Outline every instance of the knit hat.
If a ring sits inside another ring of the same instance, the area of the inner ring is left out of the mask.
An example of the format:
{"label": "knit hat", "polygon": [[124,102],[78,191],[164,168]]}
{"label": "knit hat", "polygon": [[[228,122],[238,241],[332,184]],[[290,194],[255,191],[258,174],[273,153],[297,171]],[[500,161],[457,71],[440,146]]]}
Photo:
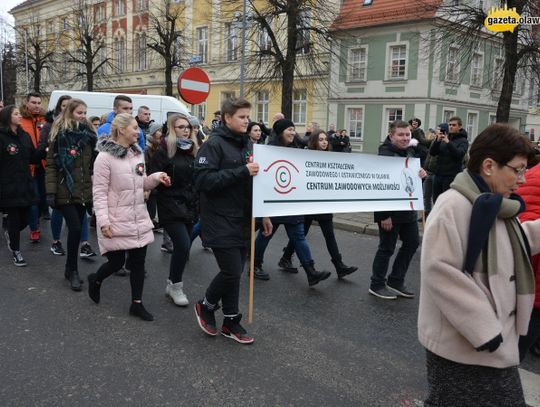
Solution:
{"label": "knit hat", "polygon": [[200,127],[200,123],[197,117],[195,116],[189,116],[188,119],[189,122],[192,127],[198,126],[199,127]]}
{"label": "knit hat", "polygon": [[280,119],[273,124],[273,129],[276,135],[280,135],[286,129],[290,127],[295,127],[294,123],[291,120],[287,119]]}
{"label": "knit hat", "polygon": [[152,122],[149,127],[147,135],[151,137],[152,137],[157,131],[162,129],[162,124],[156,122]]}
{"label": "knit hat", "polygon": [[442,123],[438,125],[438,126],[443,133],[448,134],[448,129],[449,131],[448,124],[446,123]]}

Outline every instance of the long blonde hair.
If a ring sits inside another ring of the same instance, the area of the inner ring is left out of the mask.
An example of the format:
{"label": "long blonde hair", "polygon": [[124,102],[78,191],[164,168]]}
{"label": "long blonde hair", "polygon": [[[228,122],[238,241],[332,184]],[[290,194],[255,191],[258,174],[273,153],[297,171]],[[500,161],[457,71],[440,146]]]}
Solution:
{"label": "long blonde hair", "polygon": [[[168,117],[167,124],[167,132],[166,139],[168,158],[173,158],[177,151],[176,139],[177,140],[176,132],[174,128],[175,122],[179,119],[183,119],[187,122],[190,127],[192,127],[187,117],[184,115],[179,113],[175,113]],[[194,157],[197,154],[199,147],[195,131],[192,128],[190,134],[189,139],[191,139],[193,143],[193,148],[191,153]]]}
{"label": "long blonde hair", "polygon": [[[65,131],[69,129],[73,129],[78,127],[78,123],[73,119],[73,113],[75,109],[82,105],[87,106],[85,102],[80,99],[74,98],[70,99],[64,111],[55,119],[51,128],[50,136],[50,140],[53,142],[60,131]],[[87,118],[84,121],[88,131],[94,133],[94,128],[91,122]]]}
{"label": "long blonde hair", "polygon": [[135,118],[130,115],[131,114],[124,113],[117,114],[111,124],[110,137],[117,142],[120,131],[120,129],[124,129],[128,127]]}

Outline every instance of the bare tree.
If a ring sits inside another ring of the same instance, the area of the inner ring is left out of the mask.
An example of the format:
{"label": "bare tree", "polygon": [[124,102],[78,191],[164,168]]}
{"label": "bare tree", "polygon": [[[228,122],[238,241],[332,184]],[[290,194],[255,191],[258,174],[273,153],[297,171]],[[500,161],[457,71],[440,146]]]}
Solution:
{"label": "bare tree", "polygon": [[1,59],[2,81],[2,87],[4,103],[6,105],[15,103],[16,87],[16,79],[17,63],[15,53],[15,44],[11,42],[8,42],[3,44]]}
{"label": "bare tree", "polygon": [[97,81],[106,79],[103,69],[112,67],[112,60],[108,56],[107,47],[105,38],[107,22],[105,18],[104,4],[100,3],[94,6],[95,2],[87,0],[75,0],[71,6],[70,18],[60,37],[60,43],[64,45],[60,50],[62,56],[60,64],[68,64],[74,68],[72,80],[82,84],[82,88],[92,92],[95,88]]}
{"label": "bare tree", "polygon": [[[443,54],[448,51],[440,48],[449,42],[442,38],[449,39],[459,49],[460,57],[460,63],[462,71],[471,64],[473,53],[482,42],[501,47],[503,64],[499,66],[493,66],[490,77],[494,94],[499,94],[496,116],[497,122],[508,122],[517,73],[519,72],[537,80],[539,76],[531,74],[538,71],[540,64],[540,51],[536,37],[536,31],[529,26],[516,26],[514,30],[501,33],[496,33],[485,29],[484,22],[487,15],[492,6],[503,8],[507,5],[508,9],[514,8],[520,16],[538,16],[540,11],[540,3],[535,0],[519,0],[491,1],[488,8],[483,2],[445,1],[441,3],[428,0],[418,0],[418,6],[424,10],[429,9],[437,13],[438,18],[434,19],[438,41],[438,53]],[[496,87],[498,80],[503,84]]]}
{"label": "bare tree", "polygon": [[158,55],[162,63],[165,77],[165,94],[169,96],[173,96],[173,81],[172,76],[173,68],[181,65],[181,52],[185,38],[180,28],[179,23],[184,14],[185,8],[184,2],[175,4],[168,0],[160,0],[152,8],[148,15],[148,27],[146,41],[146,45]]}
{"label": "bare tree", "polygon": [[17,64],[22,77],[28,72],[28,87],[35,92],[40,92],[43,78],[43,74],[46,69],[50,72],[54,69],[54,64],[56,53],[56,38],[46,35],[39,16],[31,14],[28,19],[20,25],[15,27],[17,37],[16,44]]}

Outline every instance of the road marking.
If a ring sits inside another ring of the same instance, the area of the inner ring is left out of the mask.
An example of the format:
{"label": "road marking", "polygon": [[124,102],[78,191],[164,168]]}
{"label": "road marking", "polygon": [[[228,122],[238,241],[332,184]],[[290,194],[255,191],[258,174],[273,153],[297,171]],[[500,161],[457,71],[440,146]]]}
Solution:
{"label": "road marking", "polygon": [[524,392],[527,405],[534,407],[540,407],[540,375],[523,369],[519,369],[520,374]]}

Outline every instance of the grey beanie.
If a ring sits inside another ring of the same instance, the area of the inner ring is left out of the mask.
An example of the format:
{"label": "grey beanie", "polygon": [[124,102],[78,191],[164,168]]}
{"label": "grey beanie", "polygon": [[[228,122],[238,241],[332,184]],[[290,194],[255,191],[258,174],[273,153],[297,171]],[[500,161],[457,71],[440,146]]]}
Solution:
{"label": "grey beanie", "polygon": [[162,129],[162,125],[161,124],[156,122],[152,122],[149,127],[147,135],[151,137],[157,132],[157,131]]}
{"label": "grey beanie", "polygon": [[189,116],[188,119],[189,122],[192,127],[199,126],[200,128],[200,123],[197,117],[195,116]]}

